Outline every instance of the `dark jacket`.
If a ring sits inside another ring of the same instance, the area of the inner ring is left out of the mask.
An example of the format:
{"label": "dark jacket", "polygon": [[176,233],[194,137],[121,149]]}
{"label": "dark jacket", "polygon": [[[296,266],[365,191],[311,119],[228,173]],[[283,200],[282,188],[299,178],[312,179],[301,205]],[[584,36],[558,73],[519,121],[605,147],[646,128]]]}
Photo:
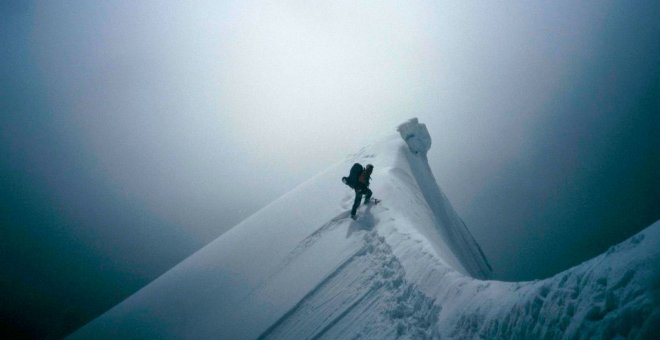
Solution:
{"label": "dark jacket", "polygon": [[357,187],[360,188],[366,188],[369,186],[370,178],[370,174],[367,170],[363,170],[358,179],[358,183]]}

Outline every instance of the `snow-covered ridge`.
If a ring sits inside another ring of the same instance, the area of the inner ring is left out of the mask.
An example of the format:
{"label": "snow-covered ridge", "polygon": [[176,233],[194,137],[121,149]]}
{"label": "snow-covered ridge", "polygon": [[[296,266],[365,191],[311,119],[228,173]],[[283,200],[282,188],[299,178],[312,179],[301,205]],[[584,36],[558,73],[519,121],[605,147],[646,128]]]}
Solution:
{"label": "snow-covered ridge", "polygon": [[[395,136],[365,148],[296,188],[238,225],[127,299],[73,334],[70,338],[174,338],[267,339],[422,338],[537,338],[640,336],[649,338],[660,324],[660,311],[658,307],[660,222],[602,255],[546,280],[515,283],[479,280],[473,277],[487,276],[490,270],[482,253],[436,184],[424,155],[430,144],[426,128],[411,120],[398,129],[407,142]],[[339,181],[355,161],[376,166],[371,188],[382,203],[359,208],[357,222],[348,217],[354,194]]]}
{"label": "snow-covered ridge", "polygon": [[436,227],[441,237],[459,259],[462,266],[470,276],[481,279],[488,279],[492,273],[492,269],[489,264],[479,245],[455,211],[447,198],[440,189],[430,168],[427,157],[427,153],[431,145],[431,138],[425,125],[420,123],[414,118],[396,128],[406,142],[411,152],[406,154],[412,175],[416,180],[419,189],[422,193],[436,220]]}

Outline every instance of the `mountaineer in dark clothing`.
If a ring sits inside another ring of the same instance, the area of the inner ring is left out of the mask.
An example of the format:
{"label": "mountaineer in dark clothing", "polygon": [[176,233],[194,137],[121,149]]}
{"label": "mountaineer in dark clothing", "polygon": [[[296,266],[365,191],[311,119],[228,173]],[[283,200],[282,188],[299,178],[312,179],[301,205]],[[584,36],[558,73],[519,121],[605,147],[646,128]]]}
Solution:
{"label": "mountaineer in dark clothing", "polygon": [[372,192],[369,188],[370,177],[373,171],[373,165],[369,164],[363,169],[359,163],[355,163],[350,171],[350,176],[341,178],[343,182],[355,190],[355,198],[351,213],[351,218],[355,219],[357,210],[360,204],[363,195],[365,195],[365,199],[364,203],[367,204],[372,196]]}

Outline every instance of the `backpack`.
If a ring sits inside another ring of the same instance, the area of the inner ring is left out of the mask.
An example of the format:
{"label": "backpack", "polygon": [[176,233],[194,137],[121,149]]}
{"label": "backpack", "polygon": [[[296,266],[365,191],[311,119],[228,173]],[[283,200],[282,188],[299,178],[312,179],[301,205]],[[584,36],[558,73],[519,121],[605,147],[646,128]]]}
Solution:
{"label": "backpack", "polygon": [[364,169],[362,165],[358,163],[355,163],[351,168],[348,177],[342,177],[342,182],[352,188],[355,189],[357,184],[358,184],[358,179],[360,175]]}

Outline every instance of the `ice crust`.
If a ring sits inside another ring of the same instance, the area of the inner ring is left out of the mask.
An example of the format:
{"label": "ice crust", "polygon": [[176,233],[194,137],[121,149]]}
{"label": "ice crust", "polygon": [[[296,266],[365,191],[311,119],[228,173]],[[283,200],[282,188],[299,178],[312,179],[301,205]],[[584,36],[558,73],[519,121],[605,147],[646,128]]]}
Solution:
{"label": "ice crust", "polygon": [[430,148],[431,144],[431,138],[425,124],[420,124],[417,118],[413,118],[408,121],[398,126],[397,130],[410,149],[415,154],[421,154],[425,155]]}
{"label": "ice crust", "polygon": [[[528,282],[504,282],[480,279],[491,273],[484,255],[437,185],[426,160],[426,153],[431,142],[424,124],[412,120],[398,128],[405,142],[396,135],[366,147],[293,190],[235,227],[124,301],[71,335],[71,339],[178,339],[182,338],[255,339],[424,339],[447,338],[451,339],[612,338],[649,338],[660,333],[660,309],[658,303],[660,276],[660,221],[596,258],[544,280]],[[354,162],[370,163],[375,166],[371,188],[382,203],[360,207],[358,221],[348,218],[354,194],[339,181]]]}

